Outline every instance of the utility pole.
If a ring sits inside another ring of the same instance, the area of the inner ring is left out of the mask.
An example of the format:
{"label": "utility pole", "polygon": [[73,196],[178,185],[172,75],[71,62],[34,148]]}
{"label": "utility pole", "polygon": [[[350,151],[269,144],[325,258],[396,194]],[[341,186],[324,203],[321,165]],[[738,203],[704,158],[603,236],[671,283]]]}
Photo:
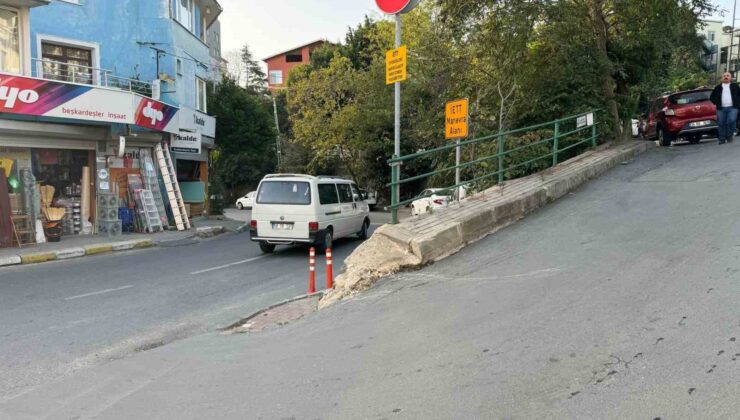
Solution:
{"label": "utility pole", "polygon": [[732,55],[733,47],[734,47],[735,27],[735,20],[736,12],[737,0],[734,1],[733,11],[733,15],[731,28],[731,41],[730,48],[728,52],[728,55],[726,71],[730,71],[730,67]]}
{"label": "utility pole", "polygon": [[278,173],[281,172],[281,147],[280,138],[281,134],[280,131],[279,120],[277,110],[276,100],[274,95],[271,94],[273,103],[274,115],[275,122],[277,135],[276,138],[276,142],[277,164],[277,169]]}

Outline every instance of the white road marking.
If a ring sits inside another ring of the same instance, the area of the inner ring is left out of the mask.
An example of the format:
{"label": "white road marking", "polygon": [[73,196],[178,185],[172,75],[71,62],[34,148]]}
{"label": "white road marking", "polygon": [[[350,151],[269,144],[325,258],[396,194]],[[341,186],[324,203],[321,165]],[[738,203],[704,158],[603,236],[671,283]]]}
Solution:
{"label": "white road marking", "polygon": [[135,287],[134,285],[129,285],[121,287],[112,289],[107,289],[99,291],[83,294],[64,298],[64,300],[71,300],[92,296],[97,295],[114,292],[129,289]]}
{"label": "white road marking", "polygon": [[231,267],[237,265],[243,264],[258,260],[267,257],[264,255],[260,256],[223,265],[202,270],[196,271],[190,273],[191,275],[195,275],[218,270],[225,268]]}

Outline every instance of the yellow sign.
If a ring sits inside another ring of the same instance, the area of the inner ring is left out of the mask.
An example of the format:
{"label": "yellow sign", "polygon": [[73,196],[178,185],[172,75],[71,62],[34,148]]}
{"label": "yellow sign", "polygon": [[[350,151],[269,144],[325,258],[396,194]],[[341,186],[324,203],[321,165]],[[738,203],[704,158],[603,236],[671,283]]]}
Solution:
{"label": "yellow sign", "polygon": [[6,178],[9,177],[13,166],[14,160],[10,159],[0,158],[0,169],[4,170]]}
{"label": "yellow sign", "polygon": [[402,46],[396,49],[387,51],[386,56],[386,84],[389,85],[398,82],[405,81],[407,78],[407,51],[406,46]]}
{"label": "yellow sign", "polygon": [[468,99],[462,99],[458,100],[447,102],[445,108],[445,139],[460,139],[468,136]]}

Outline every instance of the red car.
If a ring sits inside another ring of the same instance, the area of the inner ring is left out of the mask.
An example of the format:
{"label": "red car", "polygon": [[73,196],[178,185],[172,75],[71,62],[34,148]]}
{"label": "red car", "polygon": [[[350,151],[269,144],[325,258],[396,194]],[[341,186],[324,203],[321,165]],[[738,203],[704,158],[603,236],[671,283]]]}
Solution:
{"label": "red car", "polygon": [[693,144],[699,143],[703,135],[717,136],[718,129],[715,105],[709,101],[711,90],[706,87],[662,96],[651,104],[643,134],[644,138],[652,140],[658,139],[661,146],[670,146],[672,142],[682,138]]}

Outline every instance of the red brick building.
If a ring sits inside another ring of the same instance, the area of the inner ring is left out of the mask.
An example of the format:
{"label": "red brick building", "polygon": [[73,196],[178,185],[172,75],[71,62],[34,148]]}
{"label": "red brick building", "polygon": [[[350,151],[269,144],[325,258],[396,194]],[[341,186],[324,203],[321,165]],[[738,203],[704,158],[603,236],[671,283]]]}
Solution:
{"label": "red brick building", "polygon": [[311,52],[323,45],[326,41],[322,40],[318,40],[269,57],[262,60],[267,64],[268,72],[268,89],[271,91],[284,88],[287,81],[289,71],[295,66],[309,63]]}

